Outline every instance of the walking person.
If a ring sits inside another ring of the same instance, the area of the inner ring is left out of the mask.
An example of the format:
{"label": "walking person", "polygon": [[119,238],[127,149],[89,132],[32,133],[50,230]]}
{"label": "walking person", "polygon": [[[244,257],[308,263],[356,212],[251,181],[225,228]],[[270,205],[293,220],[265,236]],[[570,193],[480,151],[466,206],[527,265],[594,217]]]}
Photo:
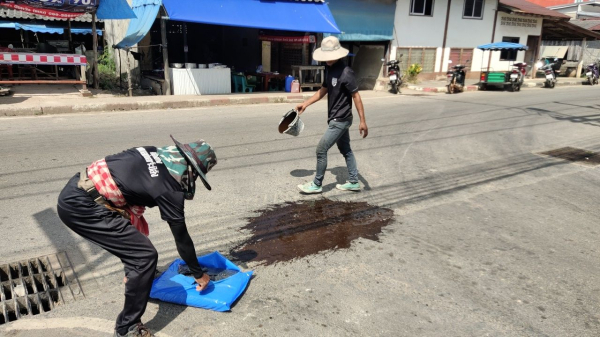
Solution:
{"label": "walking person", "polygon": [[344,184],[337,184],[336,187],[341,190],[357,191],[361,189],[358,178],[358,171],[356,161],[350,145],[350,139],[349,130],[353,122],[353,115],[352,108],[354,103],[360,119],[359,130],[360,135],[364,138],[368,136],[368,129],[365,118],[363,104],[361,99],[353,70],[341,60],[348,55],[349,51],[341,46],[339,40],[331,35],[323,40],[320,48],[315,50],[313,54],[313,60],[326,62],[325,81],[320,89],[310,98],[296,107],[298,114],[302,114],[309,106],[328,95],[328,127],[321,139],[316,150],[317,161],[316,174],[313,181],[297,186],[301,191],[308,194],[321,193],[323,180],[327,167],[327,152],[336,143],[340,153],[344,156],[348,170],[348,181]]}
{"label": "walking person", "polygon": [[211,190],[205,176],[218,161],[211,146],[202,140],[192,143],[183,144],[172,138],[176,145],[161,147],[147,146],[132,148],[118,154],[108,156],[95,162],[71,178],[58,197],[57,212],[61,220],[76,233],[106,250],[120,259],[124,265],[125,277],[125,300],[123,309],[117,317],[114,336],[147,337],[154,335],[140,322],[145,311],[156,269],[158,254],[148,237],[148,225],[143,216],[144,208],[158,206],[162,219],[168,223],[175,240],[178,253],[188,266],[196,281],[198,291],[205,289],[209,282],[209,275],[203,272],[197,260],[194,245],[186,226],[184,211],[184,200],[193,200],[195,193],[195,181],[199,177],[205,187]]}

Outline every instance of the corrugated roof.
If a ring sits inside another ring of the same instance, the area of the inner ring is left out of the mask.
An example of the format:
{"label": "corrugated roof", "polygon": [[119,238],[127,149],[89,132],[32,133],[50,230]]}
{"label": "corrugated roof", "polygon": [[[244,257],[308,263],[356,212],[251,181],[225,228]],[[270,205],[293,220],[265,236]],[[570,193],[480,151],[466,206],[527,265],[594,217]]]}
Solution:
{"label": "corrugated roof", "polygon": [[595,31],[596,30],[600,30],[600,17],[599,19],[595,19],[577,20],[570,20],[569,22],[578,26],[586,29]]}
{"label": "corrugated roof", "polygon": [[567,20],[571,18],[566,15],[556,11],[551,10],[528,1],[522,0],[499,0],[500,6],[505,8],[516,14],[525,14],[541,16],[546,18],[563,19]]}
{"label": "corrugated roof", "polygon": [[[4,7],[0,7],[0,18],[11,19],[33,19],[49,21],[67,21],[67,19],[60,19],[51,17],[43,16],[32,14],[22,11],[8,8]],[[90,22],[91,24],[92,19],[91,14],[85,14],[74,18],[70,21],[81,22]]]}

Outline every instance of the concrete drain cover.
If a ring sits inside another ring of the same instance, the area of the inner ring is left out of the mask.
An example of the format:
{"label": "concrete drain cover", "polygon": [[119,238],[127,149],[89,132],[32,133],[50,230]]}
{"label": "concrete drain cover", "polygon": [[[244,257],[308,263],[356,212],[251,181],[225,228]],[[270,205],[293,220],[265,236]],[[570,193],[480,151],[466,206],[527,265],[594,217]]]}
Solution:
{"label": "concrete drain cover", "polygon": [[600,165],[600,154],[593,152],[585,150],[569,147],[566,147],[558,149],[540,153],[542,155],[549,156],[569,161],[583,164],[591,166],[595,166]]}
{"label": "concrete drain cover", "polygon": [[36,315],[53,310],[56,307],[83,298],[84,296],[69,259],[65,252],[30,259],[6,264],[0,263],[0,325],[8,323],[28,315]]}

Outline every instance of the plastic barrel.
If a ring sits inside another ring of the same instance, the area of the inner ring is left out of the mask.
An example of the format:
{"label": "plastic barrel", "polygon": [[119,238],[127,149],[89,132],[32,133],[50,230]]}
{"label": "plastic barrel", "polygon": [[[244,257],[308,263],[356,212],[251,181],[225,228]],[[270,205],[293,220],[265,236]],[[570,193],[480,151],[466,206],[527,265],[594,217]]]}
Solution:
{"label": "plastic barrel", "polygon": [[291,88],[292,82],[294,79],[294,77],[290,75],[288,75],[285,79],[285,92],[291,92]]}

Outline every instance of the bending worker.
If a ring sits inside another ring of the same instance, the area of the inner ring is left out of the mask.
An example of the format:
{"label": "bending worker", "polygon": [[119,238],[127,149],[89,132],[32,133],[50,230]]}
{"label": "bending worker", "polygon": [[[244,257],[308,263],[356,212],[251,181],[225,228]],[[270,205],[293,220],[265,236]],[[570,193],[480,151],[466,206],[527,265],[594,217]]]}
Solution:
{"label": "bending worker", "polygon": [[195,193],[195,181],[199,177],[205,187],[211,190],[205,176],[218,161],[211,146],[202,140],[192,143],[183,144],[172,138],[176,145],[158,148],[151,146],[132,148],[118,154],[108,156],[93,163],[81,172],[72,177],[59,195],[57,210],[59,217],[71,230],[121,259],[125,273],[125,301],[123,310],[117,317],[114,336],[154,336],[140,321],[147,305],[159,255],[148,237],[148,225],[143,216],[144,208],[158,206],[162,219],[168,223],[175,239],[178,253],[189,267],[196,281],[199,292],[209,284],[209,276],[203,272],[197,260],[194,245],[186,226],[184,212],[184,200],[193,200]]}

